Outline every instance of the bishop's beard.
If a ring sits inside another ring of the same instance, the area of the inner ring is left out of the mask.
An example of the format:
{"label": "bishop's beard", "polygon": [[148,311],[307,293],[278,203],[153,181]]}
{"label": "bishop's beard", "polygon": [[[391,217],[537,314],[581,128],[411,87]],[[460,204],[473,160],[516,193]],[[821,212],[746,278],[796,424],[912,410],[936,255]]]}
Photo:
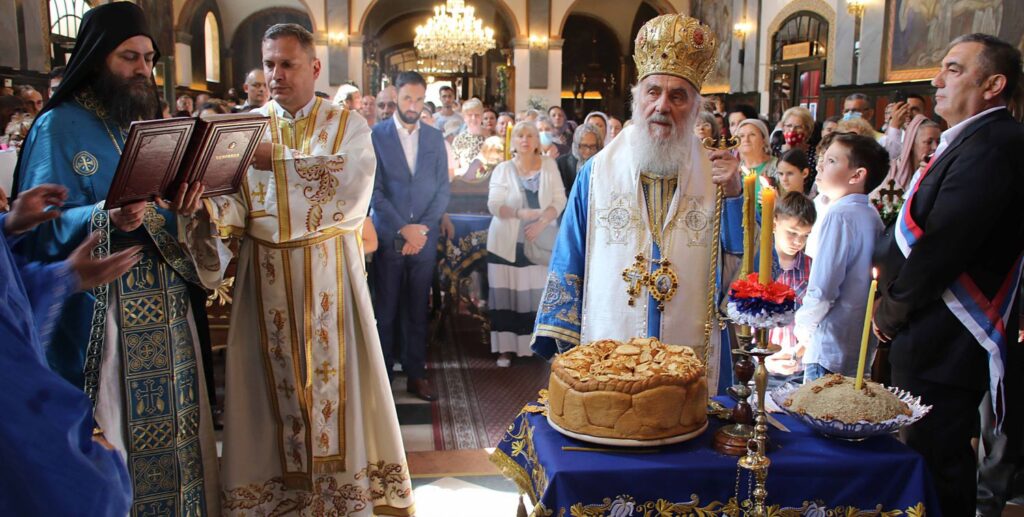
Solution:
{"label": "bishop's beard", "polygon": [[[693,132],[693,121],[698,113],[697,108],[703,104],[699,95],[693,100],[691,109],[686,118],[680,123],[675,123],[670,116],[656,111],[646,119],[643,114],[646,108],[641,105],[639,82],[631,91],[632,122],[636,128],[632,138],[634,163],[640,171],[651,175],[668,178],[677,176],[681,168],[689,168],[696,137]],[[662,125],[654,122],[668,124],[668,130]]]}
{"label": "bishop's beard", "polygon": [[[678,175],[680,169],[686,166],[690,160],[694,137],[689,123],[675,124],[668,115],[656,113],[645,119],[639,112],[632,119],[637,128],[633,138],[633,152],[635,164],[641,172],[660,177],[673,177]],[[664,126],[653,124],[655,122],[669,124],[669,129],[666,135]]]}
{"label": "bishop's beard", "polygon": [[91,87],[94,95],[109,117],[121,127],[126,128],[134,121],[151,119],[156,115],[158,108],[158,101],[155,90],[155,85],[150,77],[143,75],[136,75],[129,78],[123,78],[111,72],[106,66],[102,66],[92,83]]}

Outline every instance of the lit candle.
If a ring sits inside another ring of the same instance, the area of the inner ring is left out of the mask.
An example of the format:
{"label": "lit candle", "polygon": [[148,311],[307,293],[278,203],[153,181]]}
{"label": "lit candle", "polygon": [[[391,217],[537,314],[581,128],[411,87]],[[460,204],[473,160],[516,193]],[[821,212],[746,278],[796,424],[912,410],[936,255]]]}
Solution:
{"label": "lit candle", "polygon": [[755,235],[754,230],[756,223],[756,219],[755,208],[756,204],[755,195],[755,190],[756,174],[747,174],[743,180],[743,217],[742,222],[744,243],[743,246],[743,259],[741,265],[741,278],[745,278],[749,273],[753,272],[754,262]]}
{"label": "lit candle", "polygon": [[758,275],[759,281],[762,285],[768,285],[772,280],[772,273],[771,269],[773,254],[773,225],[776,191],[770,187],[764,187],[761,191],[762,212],[760,242],[760,251]]}
{"label": "lit candle", "polygon": [[512,157],[512,150],[511,146],[513,127],[513,123],[508,123],[506,129],[504,151],[505,160],[510,160]]}
{"label": "lit candle", "polygon": [[872,272],[873,278],[870,285],[867,302],[866,312],[859,354],[858,367],[855,382],[855,389],[858,390],[862,388],[867,352],[869,337],[871,333],[871,327],[875,294],[877,286],[877,269],[873,267]]}

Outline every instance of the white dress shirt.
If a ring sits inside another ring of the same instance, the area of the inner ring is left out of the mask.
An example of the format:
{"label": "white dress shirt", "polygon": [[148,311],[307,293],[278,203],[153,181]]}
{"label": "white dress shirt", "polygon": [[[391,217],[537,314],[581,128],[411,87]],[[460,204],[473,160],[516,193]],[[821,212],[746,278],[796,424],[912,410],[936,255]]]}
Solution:
{"label": "white dress shirt", "polygon": [[988,114],[1001,109],[1007,109],[1006,106],[998,106],[979,113],[964,120],[942,132],[940,136],[940,141],[934,155],[937,159],[941,154],[955,139],[966,127],[976,120]]}
{"label": "white dress shirt", "polygon": [[397,109],[393,117],[401,145],[403,149],[410,172],[413,176],[415,174],[416,158],[418,150],[418,143],[420,128],[420,122],[418,118],[412,131],[407,130],[399,116]]}

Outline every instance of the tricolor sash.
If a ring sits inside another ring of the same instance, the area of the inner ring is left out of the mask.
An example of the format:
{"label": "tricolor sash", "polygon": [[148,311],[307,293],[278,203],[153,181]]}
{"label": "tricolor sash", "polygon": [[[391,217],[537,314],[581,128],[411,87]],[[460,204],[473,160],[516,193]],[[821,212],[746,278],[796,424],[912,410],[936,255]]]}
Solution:
{"label": "tricolor sash", "polygon": [[[996,432],[1000,431],[1006,409],[1006,403],[1003,383],[1009,339],[1006,329],[1012,310],[1013,291],[1019,285],[1024,267],[1024,253],[1015,262],[994,298],[989,300],[965,271],[942,294],[942,301],[988,354],[991,401],[995,418]],[[911,186],[907,200],[902,207],[897,218],[894,235],[897,244],[904,257],[909,257],[912,248],[925,231],[915,222],[910,212],[916,192],[935,161],[934,157]]]}

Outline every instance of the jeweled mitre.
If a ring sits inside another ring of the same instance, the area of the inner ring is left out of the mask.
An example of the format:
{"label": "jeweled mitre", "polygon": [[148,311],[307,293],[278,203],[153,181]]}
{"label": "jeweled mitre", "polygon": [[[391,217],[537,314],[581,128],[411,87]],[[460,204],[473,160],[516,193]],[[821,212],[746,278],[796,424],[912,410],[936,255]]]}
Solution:
{"label": "jeweled mitre", "polygon": [[695,19],[681,14],[666,14],[652,19],[643,26],[636,37],[634,58],[638,71],[638,81],[651,74],[664,74],[676,76],[688,80],[699,91],[706,78],[716,66],[716,38],[712,30]]}

